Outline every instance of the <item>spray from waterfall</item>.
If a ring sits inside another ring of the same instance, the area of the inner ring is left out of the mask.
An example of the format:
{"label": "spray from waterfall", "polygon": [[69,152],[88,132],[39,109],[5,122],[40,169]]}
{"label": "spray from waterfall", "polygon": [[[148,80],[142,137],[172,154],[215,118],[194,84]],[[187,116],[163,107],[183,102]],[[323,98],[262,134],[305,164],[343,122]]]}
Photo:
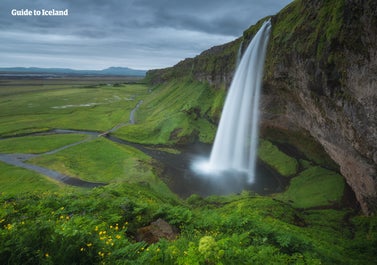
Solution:
{"label": "spray from waterfall", "polygon": [[231,84],[228,93],[211,153],[209,161],[201,162],[197,162],[194,166],[195,169],[210,174],[214,174],[229,171],[236,171],[247,175],[247,182],[254,183],[257,152],[259,121],[259,102],[263,73],[266,50],[270,33],[271,23],[268,19],[261,27],[250,43],[243,56],[238,66]]}

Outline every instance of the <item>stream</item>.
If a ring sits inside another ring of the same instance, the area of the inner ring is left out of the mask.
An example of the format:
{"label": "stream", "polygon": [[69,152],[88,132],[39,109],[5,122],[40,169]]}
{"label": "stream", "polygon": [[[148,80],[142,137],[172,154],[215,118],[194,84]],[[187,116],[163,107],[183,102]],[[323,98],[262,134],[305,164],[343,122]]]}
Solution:
{"label": "stream", "polygon": [[[15,166],[36,172],[66,184],[75,186],[91,188],[106,185],[106,183],[85,181],[76,177],[69,176],[53,170],[33,164],[27,163],[29,159],[44,155],[49,155],[54,154],[63,150],[100,137],[104,137],[109,140],[120,144],[133,147],[148,155],[160,163],[163,168],[162,176],[158,176],[169,186],[170,189],[181,197],[185,198],[193,194],[197,194],[203,196],[214,195],[225,195],[231,193],[238,193],[244,190],[251,190],[260,194],[268,194],[282,191],[286,184],[286,180],[276,172],[260,161],[257,164],[257,175],[254,184],[247,183],[247,175],[232,171],[224,172],[220,175],[200,174],[192,170],[192,164],[200,157],[209,157],[212,146],[208,144],[198,143],[178,147],[180,154],[174,154],[157,149],[155,146],[148,146],[126,141],[116,137],[110,134],[121,127],[135,123],[135,112],[144,101],[139,101],[135,107],[131,112],[129,121],[117,125],[108,131],[104,132],[100,132],[60,129],[56,129],[46,132],[33,133],[25,135],[71,134],[71,133],[88,135],[86,139],[40,154],[0,154],[0,161]],[[7,139],[19,137],[22,135],[5,138]]]}
{"label": "stream", "polygon": [[[49,155],[54,154],[70,147],[72,147],[91,140],[98,133],[80,131],[64,130],[57,129],[49,132],[37,133],[32,133],[28,135],[37,135],[56,134],[79,133],[88,135],[89,137],[81,141],[64,146],[44,153],[38,154],[0,154],[0,161],[15,166],[30,170],[41,174],[63,183],[74,186],[90,188],[107,185],[106,183],[86,181],[75,177],[69,176],[53,170],[47,168],[25,162],[28,160],[40,156],[45,155]],[[16,136],[10,138],[16,138]]]}
{"label": "stream", "polygon": [[174,154],[156,149],[152,146],[148,146],[130,142],[120,139],[112,135],[89,131],[71,130],[56,129],[46,132],[28,134],[30,135],[65,134],[74,133],[88,135],[86,139],[40,154],[0,154],[0,161],[15,166],[31,170],[66,184],[75,186],[91,188],[106,185],[106,183],[93,182],[82,180],[76,177],[69,176],[47,168],[28,163],[27,160],[43,155],[54,154],[65,149],[87,142],[101,136],[116,143],[133,147],[148,155],[160,163],[163,168],[162,180],[168,185],[170,189],[181,197],[185,198],[193,194],[197,194],[203,196],[214,195],[225,195],[231,193],[238,193],[244,190],[251,190],[263,195],[272,193],[282,191],[285,185],[285,179],[263,163],[259,161],[257,165],[257,175],[255,183],[251,184],[247,183],[246,177],[237,172],[226,172],[220,176],[202,175],[197,173],[191,169],[191,166],[198,157],[208,157],[211,150],[211,145],[199,143],[179,147],[180,154]]}

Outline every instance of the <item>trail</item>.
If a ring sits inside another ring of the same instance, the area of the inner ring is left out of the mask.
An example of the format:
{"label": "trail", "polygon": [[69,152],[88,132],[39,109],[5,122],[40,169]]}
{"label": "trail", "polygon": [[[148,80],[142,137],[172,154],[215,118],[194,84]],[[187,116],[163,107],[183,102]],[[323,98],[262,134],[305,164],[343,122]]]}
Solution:
{"label": "trail", "polygon": [[35,133],[29,135],[63,134],[68,134],[72,133],[89,135],[86,139],[70,144],[61,147],[44,153],[38,154],[0,154],[0,161],[15,166],[30,170],[41,174],[63,183],[74,186],[91,188],[106,185],[106,183],[100,183],[87,181],[58,172],[47,168],[32,164],[26,162],[27,160],[38,157],[44,155],[50,155],[55,154],[59,152],[68,148],[73,147],[78,145],[92,140],[98,137],[107,135],[126,125],[135,124],[135,113],[142,103],[144,101],[140,100],[135,107],[131,112],[129,121],[125,123],[121,123],[114,127],[110,130],[103,133],[94,132],[88,131],[84,131],[61,129],[55,129],[49,132]]}
{"label": "trail", "polygon": [[106,185],[106,183],[99,183],[82,180],[78,178],[72,177],[50,169],[35,165],[23,162],[26,160],[40,155],[24,154],[0,154],[0,161],[4,162],[8,164],[23,168],[42,174],[60,182],[70,185],[74,186],[91,188]]}

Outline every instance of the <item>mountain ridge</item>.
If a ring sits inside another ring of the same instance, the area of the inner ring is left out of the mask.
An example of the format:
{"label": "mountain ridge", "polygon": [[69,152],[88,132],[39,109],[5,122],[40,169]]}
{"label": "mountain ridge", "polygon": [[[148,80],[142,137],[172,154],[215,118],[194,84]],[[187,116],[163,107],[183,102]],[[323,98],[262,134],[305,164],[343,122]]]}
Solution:
{"label": "mountain ridge", "polygon": [[99,70],[79,70],[68,68],[50,68],[28,67],[2,67],[0,70],[1,73],[28,74],[57,74],[80,75],[109,75],[132,76],[138,76],[142,77],[146,75],[146,70],[142,70],[134,69],[126,67],[110,67],[105,69]]}

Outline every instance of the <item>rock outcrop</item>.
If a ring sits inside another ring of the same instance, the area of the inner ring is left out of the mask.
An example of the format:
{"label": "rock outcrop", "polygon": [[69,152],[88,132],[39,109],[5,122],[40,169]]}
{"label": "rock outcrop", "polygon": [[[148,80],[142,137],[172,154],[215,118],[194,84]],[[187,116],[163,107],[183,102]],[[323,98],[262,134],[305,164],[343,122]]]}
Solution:
{"label": "rock outcrop", "polygon": [[[266,69],[265,90],[265,100],[271,102],[263,107],[264,123],[272,123],[278,126],[285,126],[280,122],[283,115],[288,123],[307,130],[316,140],[320,142],[330,156],[340,167],[340,171],[354,191],[364,213],[369,214],[377,212],[377,108],[377,3],[373,1],[351,1],[324,1],[298,2],[288,7],[272,19],[276,25],[272,39]],[[271,118],[270,105],[276,109],[276,103],[283,107]]]}
{"label": "rock outcrop", "polygon": [[[295,1],[272,18],[273,29],[267,54],[261,112],[263,127],[296,132],[302,130],[309,132],[324,148],[331,158],[339,165],[340,171],[353,190],[362,209],[365,214],[377,213],[377,2],[373,0],[316,0],[312,1]],[[216,88],[228,87],[234,71],[239,48],[245,49],[263,21],[245,31],[243,37],[222,46],[215,47],[194,58],[184,60],[172,68],[150,71],[147,77],[155,83],[179,77],[188,76],[204,82],[208,82]]]}
{"label": "rock outcrop", "polygon": [[149,244],[152,244],[158,242],[161,238],[169,240],[174,240],[177,238],[178,234],[178,229],[175,227],[171,225],[162,219],[159,218],[148,226],[144,227],[138,229],[136,239],[139,241],[143,241]]}

